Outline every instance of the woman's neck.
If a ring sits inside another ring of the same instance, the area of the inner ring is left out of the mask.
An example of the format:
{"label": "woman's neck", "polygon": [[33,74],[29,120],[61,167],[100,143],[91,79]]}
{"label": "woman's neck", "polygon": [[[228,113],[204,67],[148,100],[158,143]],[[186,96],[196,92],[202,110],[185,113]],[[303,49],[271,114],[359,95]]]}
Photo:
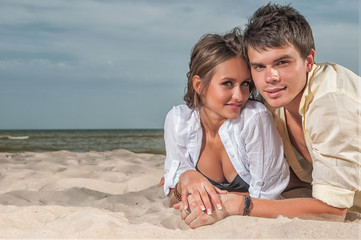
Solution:
{"label": "woman's neck", "polygon": [[199,110],[200,115],[200,119],[203,131],[211,136],[214,136],[218,134],[218,131],[221,126],[227,119],[221,117],[216,115],[215,113],[207,111],[206,109],[201,107]]}

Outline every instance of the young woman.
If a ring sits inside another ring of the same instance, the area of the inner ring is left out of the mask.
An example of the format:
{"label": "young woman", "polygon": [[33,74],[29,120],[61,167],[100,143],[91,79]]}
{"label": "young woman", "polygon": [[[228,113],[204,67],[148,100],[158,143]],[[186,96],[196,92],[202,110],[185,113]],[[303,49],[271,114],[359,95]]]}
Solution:
{"label": "young woman", "polygon": [[201,209],[210,215],[213,207],[222,208],[217,193],[236,192],[242,192],[248,197],[272,199],[279,199],[282,192],[286,187],[289,181],[289,168],[284,158],[282,141],[278,133],[271,114],[262,103],[254,100],[249,100],[254,85],[246,62],[242,56],[242,37],[238,28],[223,36],[215,34],[208,34],[202,37],[192,50],[189,66],[188,79],[188,90],[184,97],[186,105],[175,106],[167,115],[165,122],[164,133],[166,152],[164,184],[165,194],[169,196],[171,205],[181,201],[187,209],[187,196],[191,194]]}

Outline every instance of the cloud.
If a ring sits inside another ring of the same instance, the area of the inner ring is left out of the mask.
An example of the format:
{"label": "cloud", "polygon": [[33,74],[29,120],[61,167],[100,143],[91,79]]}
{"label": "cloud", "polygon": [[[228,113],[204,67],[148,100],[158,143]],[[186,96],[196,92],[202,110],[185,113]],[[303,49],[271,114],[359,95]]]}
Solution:
{"label": "cloud", "polygon": [[[269,1],[237,0],[166,1],[158,0],[151,1],[143,0],[102,1],[94,0],[54,0],[50,1],[36,0],[2,0],[0,12],[0,66],[2,87],[0,98],[0,108],[6,113],[0,128],[54,127],[61,128],[72,128],[72,116],[77,115],[77,121],[84,121],[84,127],[95,128],[162,127],[164,114],[174,105],[181,103],[186,81],[187,66],[191,49],[198,39],[205,33],[224,33],[236,26],[244,27],[249,16],[260,6]],[[350,68],[354,71],[358,71],[358,55],[355,51],[359,44],[358,33],[358,1],[329,0],[331,1],[292,1],[292,5],[307,17],[315,33],[317,52],[317,59],[334,60]],[[15,127],[13,119],[19,119],[22,111],[37,117],[19,121]],[[94,116],[93,108],[102,116]],[[102,127],[102,117],[107,119]],[[63,116],[59,122],[59,115]]]}

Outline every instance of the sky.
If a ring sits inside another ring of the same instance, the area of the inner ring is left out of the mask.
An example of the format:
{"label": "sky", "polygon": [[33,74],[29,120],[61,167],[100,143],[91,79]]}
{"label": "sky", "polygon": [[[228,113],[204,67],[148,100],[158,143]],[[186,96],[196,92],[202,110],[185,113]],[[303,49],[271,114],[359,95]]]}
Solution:
{"label": "sky", "polygon": [[[0,0],[0,129],[104,129],[163,128],[164,119],[168,111],[175,105],[182,104],[191,49],[201,36],[207,33],[225,33],[236,27],[244,28],[247,20],[257,8],[270,2],[261,0],[118,0]],[[273,3],[290,4],[304,15],[312,27],[316,45],[316,62],[326,61],[341,64],[359,75],[360,67],[360,31],[359,0],[287,0],[272,1]]]}

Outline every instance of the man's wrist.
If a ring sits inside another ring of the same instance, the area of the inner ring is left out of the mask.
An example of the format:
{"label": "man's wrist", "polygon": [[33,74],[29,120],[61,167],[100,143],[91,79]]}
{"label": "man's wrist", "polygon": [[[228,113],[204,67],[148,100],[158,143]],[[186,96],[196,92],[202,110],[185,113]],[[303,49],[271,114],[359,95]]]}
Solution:
{"label": "man's wrist", "polygon": [[251,203],[251,199],[250,195],[246,194],[245,196],[244,194],[244,203],[243,214],[241,215],[245,216],[249,216],[250,214]]}
{"label": "man's wrist", "polygon": [[227,193],[229,194],[219,195],[219,196],[223,204],[222,205],[224,209],[228,216],[238,215],[242,215],[243,214],[244,202],[244,198],[243,194],[235,193]]}

